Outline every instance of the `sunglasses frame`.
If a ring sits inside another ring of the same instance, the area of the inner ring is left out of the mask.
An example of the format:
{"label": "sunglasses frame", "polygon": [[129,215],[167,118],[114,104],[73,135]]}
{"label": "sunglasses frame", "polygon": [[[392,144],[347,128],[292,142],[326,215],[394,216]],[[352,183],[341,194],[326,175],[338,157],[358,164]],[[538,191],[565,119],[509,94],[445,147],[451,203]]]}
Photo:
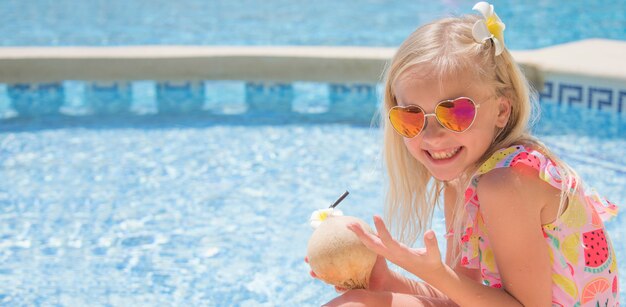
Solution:
{"label": "sunglasses frame", "polygon": [[[474,100],[468,97],[461,96],[453,99],[449,99],[440,101],[435,105],[435,112],[431,113],[426,113],[424,109],[418,105],[413,105],[401,106],[397,105],[389,109],[388,113],[388,117],[390,121],[392,127],[395,132],[401,136],[407,138],[412,138],[416,137],[422,133],[426,129],[428,122],[426,117],[434,116],[439,124],[444,128],[449,131],[456,133],[462,133],[466,131],[471,128],[476,119],[480,105],[474,102]],[[474,107],[475,111],[472,121],[468,126],[468,127],[461,131],[456,131],[449,128],[445,126],[437,116],[436,113],[437,108],[443,103],[452,102],[456,101],[461,99],[466,99],[470,101]],[[408,137],[399,132],[395,127],[391,118],[391,112],[395,109],[405,109],[408,107],[415,107],[419,109],[424,115],[424,121],[421,129],[416,135],[412,137]]]}

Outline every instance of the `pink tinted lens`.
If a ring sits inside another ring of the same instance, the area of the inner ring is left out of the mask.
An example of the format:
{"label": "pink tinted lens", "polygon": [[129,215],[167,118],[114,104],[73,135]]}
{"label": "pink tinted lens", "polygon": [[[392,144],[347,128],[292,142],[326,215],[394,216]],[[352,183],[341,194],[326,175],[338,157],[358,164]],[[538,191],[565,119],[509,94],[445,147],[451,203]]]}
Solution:
{"label": "pink tinted lens", "polygon": [[469,128],[473,122],[476,114],[476,108],[474,103],[468,98],[458,98],[451,101],[445,101],[437,105],[435,112],[438,120],[444,127],[457,132],[462,132]]}

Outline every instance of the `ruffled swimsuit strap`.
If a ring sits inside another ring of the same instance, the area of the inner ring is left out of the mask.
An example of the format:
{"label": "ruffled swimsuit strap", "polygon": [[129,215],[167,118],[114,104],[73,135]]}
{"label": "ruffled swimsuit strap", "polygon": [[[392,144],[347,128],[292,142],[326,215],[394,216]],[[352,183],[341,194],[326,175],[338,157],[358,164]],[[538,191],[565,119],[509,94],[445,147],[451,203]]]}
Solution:
{"label": "ruffled swimsuit strap", "polygon": [[530,149],[521,145],[516,145],[495,152],[486,162],[481,165],[475,176],[480,176],[494,169],[500,168],[513,167],[520,165],[526,165],[531,167],[539,172],[539,177],[553,186],[558,189],[561,189],[562,183],[561,175],[555,164],[544,155],[538,151]]}

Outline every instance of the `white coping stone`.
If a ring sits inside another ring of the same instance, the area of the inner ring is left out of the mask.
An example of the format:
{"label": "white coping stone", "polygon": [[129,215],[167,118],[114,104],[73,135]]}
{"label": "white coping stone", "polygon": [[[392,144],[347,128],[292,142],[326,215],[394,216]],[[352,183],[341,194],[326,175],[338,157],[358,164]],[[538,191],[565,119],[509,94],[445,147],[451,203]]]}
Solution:
{"label": "white coping stone", "polygon": [[626,41],[611,40],[605,39],[588,39],[549,47],[535,50],[514,51],[513,55],[516,61],[536,67],[544,75],[571,75],[584,76],[592,78],[611,79],[626,85]]}
{"label": "white coping stone", "polygon": [[295,47],[291,46],[253,47],[147,46],[130,46],[128,47],[20,47],[0,48],[0,82],[8,83],[27,82],[42,82],[66,80],[235,80],[262,81],[379,82],[382,78],[382,72],[386,63],[396,50],[391,48],[333,47]]}
{"label": "white coping stone", "polygon": [[[109,47],[0,47],[0,83],[45,82],[67,80],[113,81],[118,80],[222,80],[273,81],[366,82],[382,82],[384,69],[395,52],[395,48],[357,47],[316,47],[282,46],[261,47],[257,46],[234,47],[218,46],[117,46]],[[547,75],[559,74],[586,76],[626,83],[626,42],[602,39],[591,39],[534,50],[512,51],[513,56],[522,67],[532,83],[540,85]]]}

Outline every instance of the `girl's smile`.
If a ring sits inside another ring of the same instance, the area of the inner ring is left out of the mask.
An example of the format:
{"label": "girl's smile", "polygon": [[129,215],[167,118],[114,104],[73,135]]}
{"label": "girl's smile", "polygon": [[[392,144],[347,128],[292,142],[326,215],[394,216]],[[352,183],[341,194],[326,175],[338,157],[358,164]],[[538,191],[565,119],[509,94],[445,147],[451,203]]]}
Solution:
{"label": "girl's smile", "polygon": [[436,161],[445,162],[450,160],[457,156],[457,154],[461,151],[462,147],[456,147],[451,149],[443,150],[425,150],[425,151],[432,159]]}

